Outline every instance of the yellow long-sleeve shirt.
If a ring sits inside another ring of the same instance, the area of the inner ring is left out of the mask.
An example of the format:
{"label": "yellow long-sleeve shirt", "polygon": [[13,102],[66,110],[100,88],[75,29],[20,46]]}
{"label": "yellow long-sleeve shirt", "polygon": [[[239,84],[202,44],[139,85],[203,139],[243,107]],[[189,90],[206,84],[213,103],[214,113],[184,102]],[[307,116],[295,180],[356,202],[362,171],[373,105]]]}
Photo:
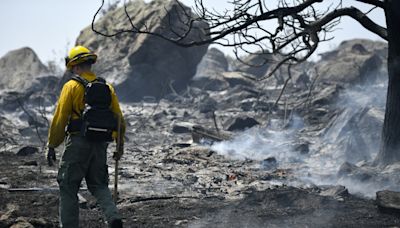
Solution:
{"label": "yellow long-sleeve shirt", "polygon": [[[64,84],[62,89],[49,131],[48,136],[48,146],[52,148],[56,148],[64,141],[65,135],[65,129],[70,120],[79,119],[79,115],[84,108],[85,104],[83,99],[85,90],[83,86],[78,82],[74,80],[71,80]],[[125,123],[114,88],[109,84],[110,89],[112,94],[111,107],[112,112],[117,116],[121,117],[121,125],[122,133],[121,138],[123,139],[124,134],[125,130]],[[96,79],[96,75],[90,72],[86,72],[80,75],[80,76],[91,82]],[[113,134],[115,139],[116,133]]]}

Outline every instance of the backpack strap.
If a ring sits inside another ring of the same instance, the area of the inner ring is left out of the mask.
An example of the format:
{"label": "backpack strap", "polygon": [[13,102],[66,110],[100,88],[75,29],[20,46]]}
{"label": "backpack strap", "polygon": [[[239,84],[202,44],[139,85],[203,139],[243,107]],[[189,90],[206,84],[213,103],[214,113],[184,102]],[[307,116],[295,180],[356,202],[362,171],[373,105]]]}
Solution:
{"label": "backpack strap", "polygon": [[87,86],[89,82],[85,79],[79,76],[79,75],[75,75],[71,77],[71,79],[76,81],[83,85],[85,89],[86,87]]}
{"label": "backpack strap", "polygon": [[106,83],[106,80],[105,79],[101,77],[98,77],[94,80],[96,81],[103,82],[101,83]]}
{"label": "backpack strap", "polygon": [[[85,92],[86,90],[86,88],[89,83],[86,79],[83,78],[78,75],[75,75],[71,77],[71,81],[72,80],[76,81],[84,86]],[[82,115],[82,112],[78,113],[79,112],[73,109],[72,111],[77,115],[80,116]]]}

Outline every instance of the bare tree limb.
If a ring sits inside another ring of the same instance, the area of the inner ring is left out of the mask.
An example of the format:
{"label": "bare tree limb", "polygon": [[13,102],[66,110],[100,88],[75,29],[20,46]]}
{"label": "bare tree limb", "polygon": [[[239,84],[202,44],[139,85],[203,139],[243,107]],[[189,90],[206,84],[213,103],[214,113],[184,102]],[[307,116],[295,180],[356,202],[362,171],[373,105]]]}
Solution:
{"label": "bare tree limb", "polygon": [[376,34],[382,38],[386,40],[387,40],[387,29],[375,23],[362,12],[358,9],[354,7],[350,7],[348,8],[338,9],[328,14],[323,18],[313,23],[312,26],[316,28],[320,28],[336,18],[344,16],[348,16],[354,19],[360,23],[363,27]]}
{"label": "bare tree limb", "polygon": [[274,106],[276,106],[279,102],[286,88],[289,81],[290,81],[292,77],[291,76],[291,66],[293,65],[289,64],[287,68],[288,72],[288,77],[285,81],[283,86],[277,99],[275,102]]}
{"label": "bare tree limb", "polygon": [[42,138],[39,131],[38,121],[26,110],[24,106],[22,101],[21,100],[18,96],[16,100],[20,107],[28,117],[31,121],[31,122],[34,126],[36,133],[38,137],[43,146],[46,143]]}

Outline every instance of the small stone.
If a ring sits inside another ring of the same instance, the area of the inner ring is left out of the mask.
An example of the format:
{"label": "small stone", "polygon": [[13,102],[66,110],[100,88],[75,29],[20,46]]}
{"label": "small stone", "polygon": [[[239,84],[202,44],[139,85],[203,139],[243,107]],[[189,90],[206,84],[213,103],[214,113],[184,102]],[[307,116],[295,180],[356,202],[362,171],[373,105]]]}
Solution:
{"label": "small stone", "polygon": [[174,143],[173,146],[175,147],[182,148],[186,148],[191,146],[193,144],[189,142],[181,142],[179,143]]}
{"label": "small stone", "polygon": [[197,176],[190,174],[191,175],[187,175],[186,178],[186,184],[191,185],[197,182],[199,178]]}
{"label": "small stone", "polygon": [[323,196],[330,196],[335,197],[333,198],[347,196],[349,194],[347,189],[343,186],[339,185],[340,186],[331,186],[327,188],[320,192],[320,195]]}
{"label": "small stone", "polygon": [[195,173],[195,170],[189,167],[187,171],[187,173]]}
{"label": "small stone", "polygon": [[3,178],[1,179],[0,180],[0,189],[6,189],[11,188],[11,186],[8,182],[8,179],[7,178]]}
{"label": "small stone", "polygon": [[400,215],[400,192],[391,191],[387,190],[383,190],[385,191],[380,191],[376,192],[376,200],[378,207],[382,212],[396,214]]}
{"label": "small stone", "polygon": [[33,228],[35,227],[24,218],[23,217],[19,217],[15,220],[16,224],[15,222],[12,226],[9,227],[12,228]]}
{"label": "small stone", "polygon": [[188,223],[188,220],[179,220],[175,222],[176,227],[177,226],[182,225]]}
{"label": "small stone", "polygon": [[277,168],[277,165],[278,167],[277,161],[275,157],[271,157],[267,158],[262,161],[261,162],[261,169],[266,170],[272,170]]}
{"label": "small stone", "polygon": [[7,204],[7,209],[5,210],[7,210],[4,214],[0,216],[0,221],[8,220],[9,219],[13,217],[16,213],[19,208],[18,205],[12,204]]}
{"label": "small stone", "polygon": [[228,129],[230,131],[241,131],[255,126],[260,124],[258,121],[253,118],[249,117],[239,117],[231,120],[229,120],[227,121],[232,123],[230,123],[225,124],[229,126]]}
{"label": "small stone", "polygon": [[87,206],[88,202],[87,201],[82,195],[78,193],[78,195],[79,207],[83,209],[87,209],[88,208]]}
{"label": "small stone", "polygon": [[215,111],[218,105],[218,102],[212,98],[208,97],[201,101],[198,108],[200,113],[207,113]]}
{"label": "small stone", "polygon": [[22,148],[17,152],[17,156],[26,156],[34,154],[38,152],[39,151],[37,147],[27,146],[26,146]]}
{"label": "small stone", "polygon": [[172,180],[172,176],[167,174],[168,175],[163,175],[162,177],[166,180]]}
{"label": "small stone", "polygon": [[350,174],[357,169],[357,165],[356,167],[354,164],[347,162],[343,163],[340,167],[337,176],[338,174],[338,177],[346,176]]}
{"label": "small stone", "polygon": [[303,155],[310,153],[309,152],[309,145],[307,143],[304,143],[300,144],[296,146],[295,147],[295,151],[301,152],[299,153]]}
{"label": "small stone", "polygon": [[38,165],[37,161],[33,160],[35,161],[28,161],[23,164],[25,166],[38,166]]}
{"label": "small stone", "polygon": [[181,133],[188,133],[192,132],[194,124],[187,122],[177,122],[179,123],[174,123],[172,127],[172,132],[180,134]]}
{"label": "small stone", "polygon": [[50,226],[47,221],[43,218],[29,218],[29,223],[30,223],[35,227],[48,227]]}
{"label": "small stone", "polygon": [[223,180],[224,179],[218,176],[214,176],[212,179],[213,183],[218,184],[222,182]]}

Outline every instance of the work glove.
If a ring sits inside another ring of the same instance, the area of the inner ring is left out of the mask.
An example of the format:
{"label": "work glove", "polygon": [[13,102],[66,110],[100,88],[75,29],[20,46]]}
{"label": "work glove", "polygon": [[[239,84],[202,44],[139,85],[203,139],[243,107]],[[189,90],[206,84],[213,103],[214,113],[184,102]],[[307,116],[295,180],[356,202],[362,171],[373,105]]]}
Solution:
{"label": "work glove", "polygon": [[54,148],[48,147],[46,149],[46,155],[47,161],[49,166],[53,166],[53,165],[56,160],[56,156]]}
{"label": "work glove", "polygon": [[122,157],[124,150],[124,145],[125,144],[121,143],[119,145],[117,144],[116,152],[114,152],[113,157],[114,160],[120,160],[121,156]]}

